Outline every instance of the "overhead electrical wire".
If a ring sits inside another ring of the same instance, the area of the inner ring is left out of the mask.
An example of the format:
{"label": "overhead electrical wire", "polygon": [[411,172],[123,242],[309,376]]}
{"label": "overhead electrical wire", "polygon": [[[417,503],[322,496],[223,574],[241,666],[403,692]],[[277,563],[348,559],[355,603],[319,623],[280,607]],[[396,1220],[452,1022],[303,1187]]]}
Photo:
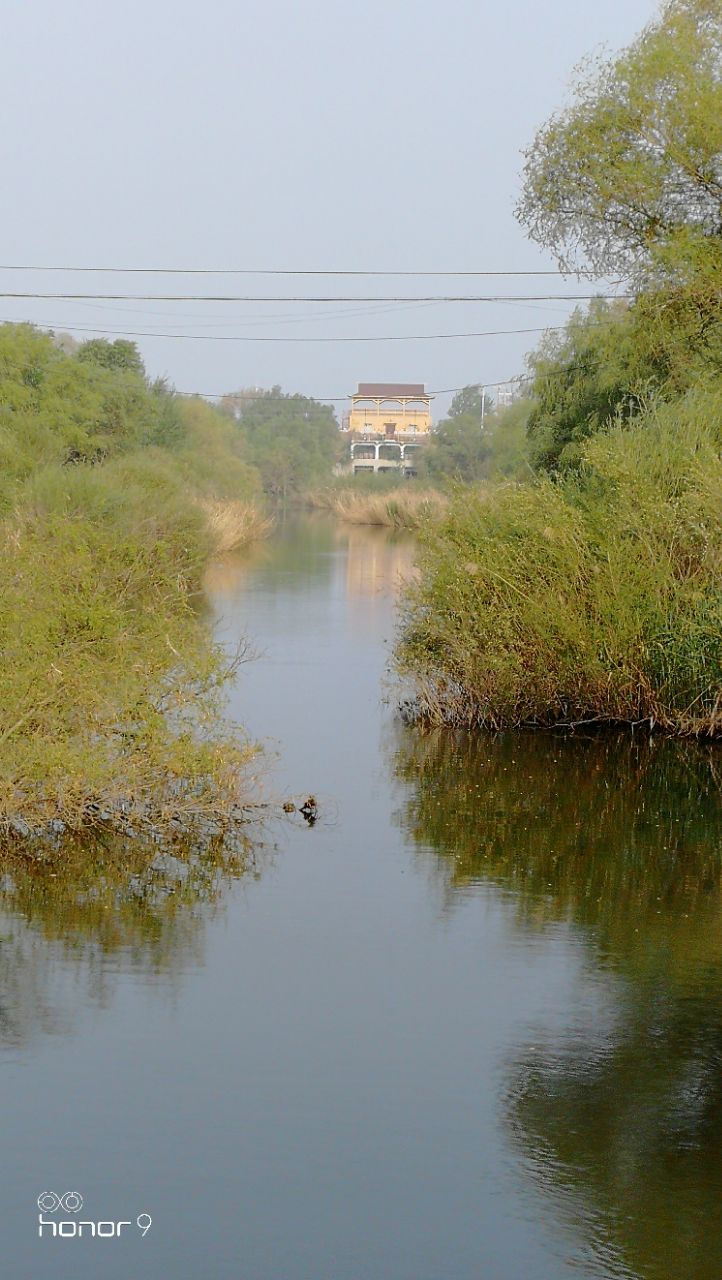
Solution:
{"label": "overhead electrical wire", "polygon": [[416,303],[436,302],[443,303],[551,302],[562,301],[622,300],[632,295],[610,294],[478,295],[348,295],[338,296],[314,295],[286,296],[270,295],[131,294],[0,291],[0,298],[16,300],[115,301],[250,303]]}
{"label": "overhead electrical wire", "polygon": [[[526,374],[521,374],[506,379],[464,384],[466,385],[427,391],[427,395],[432,398],[442,395],[455,393],[469,388],[482,389],[489,389],[528,381],[532,375]],[[235,395],[240,395],[244,403],[253,402],[270,398],[270,393],[264,392],[257,395],[249,395],[242,391],[211,392],[191,391],[181,391],[173,388],[173,394],[185,397],[198,397],[210,399],[223,399],[227,397],[232,399]],[[284,399],[291,400],[300,398],[315,400],[320,403],[346,403],[351,398],[348,394],[343,396],[333,396],[309,395],[300,392],[285,394]]]}
{"label": "overhead electrical wire", "polygon": [[[136,307],[126,307],[89,302],[77,303],[86,310],[107,312],[114,314],[127,314],[142,318],[146,323],[149,316],[174,317],[173,328],[183,328],[183,323],[174,323],[177,317],[198,322],[202,328],[227,328],[235,324],[245,327],[256,325],[297,324],[328,319],[328,312],[319,310],[297,313],[288,312],[258,315],[247,312],[228,318],[228,312],[224,319],[207,319],[207,311],[183,312]],[[395,306],[388,304],[377,307],[353,307],[334,312],[334,319],[341,317],[392,316],[411,311],[430,310],[434,304],[421,303]],[[559,312],[559,308],[545,309]]]}
{"label": "overhead electrical wire", "polygon": [[246,268],[111,267],[97,266],[21,264],[0,264],[0,270],[11,271],[155,275],[191,275],[284,276],[364,277],[437,277],[480,278],[527,277],[548,277],[607,278],[599,273],[590,271],[566,272],[558,269],[506,270],[472,270],[452,271],[430,270],[424,271],[410,270],[312,269]]}
{"label": "overhead electrical wire", "polygon": [[[38,327],[51,329],[55,332],[85,333],[124,337],[146,337],[173,340],[278,344],[308,344],[373,343],[440,340],[453,340],[499,336],[526,335],[544,333],[551,329],[564,329],[564,325],[466,332],[378,336],[343,336],[329,337],[267,336],[166,333],[151,331],[139,331],[55,324],[44,321],[38,323]],[[0,323],[34,323],[27,321],[0,321]]]}

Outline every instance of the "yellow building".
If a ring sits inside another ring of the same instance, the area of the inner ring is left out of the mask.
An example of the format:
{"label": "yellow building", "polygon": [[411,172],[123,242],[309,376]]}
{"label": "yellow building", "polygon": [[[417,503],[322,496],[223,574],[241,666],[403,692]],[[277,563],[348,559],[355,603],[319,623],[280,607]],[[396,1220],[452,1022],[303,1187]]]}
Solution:
{"label": "yellow building", "polygon": [[386,383],[359,383],[357,392],[351,396],[351,409],[344,419],[343,429],[353,435],[378,437],[385,439],[401,436],[428,436],[432,429],[431,398],[422,384]]}

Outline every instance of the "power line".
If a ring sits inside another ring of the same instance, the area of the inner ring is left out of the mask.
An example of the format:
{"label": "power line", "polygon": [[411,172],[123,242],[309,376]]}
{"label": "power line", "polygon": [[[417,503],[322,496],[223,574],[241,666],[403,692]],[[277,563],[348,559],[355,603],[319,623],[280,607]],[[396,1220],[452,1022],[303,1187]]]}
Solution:
{"label": "power line", "polygon": [[599,273],[590,271],[570,272],[557,269],[529,270],[464,270],[460,271],[364,270],[252,268],[196,268],[79,266],[75,265],[0,264],[0,270],[12,271],[155,275],[189,275],[284,276],[363,277],[455,277],[459,278],[552,277],[575,275],[579,278],[606,278]]}
{"label": "power line", "polygon": [[184,295],[88,293],[75,293],[55,292],[51,293],[6,291],[0,293],[0,298],[19,300],[118,301],[249,303],[419,303],[429,302],[450,303],[483,303],[563,301],[622,300],[634,295],[614,294],[478,295],[400,295],[396,296],[362,295],[329,296],[321,295],[286,296],[270,295],[212,295],[188,294]]}
{"label": "power line", "polygon": [[[519,374],[509,378],[493,381],[488,379],[483,383],[468,383],[461,386],[432,390],[425,393],[430,397],[451,394],[468,389],[494,388],[528,381],[534,376],[530,374]],[[219,392],[183,391],[173,389],[172,394],[185,397],[195,397],[214,399],[232,398],[236,395],[240,395],[244,403],[253,402],[273,398],[270,392],[263,392],[256,395],[246,394],[243,390]],[[312,399],[320,403],[345,403],[352,397],[348,394],[343,396],[308,395],[299,392],[286,394],[282,397],[287,400],[299,399]]]}
{"label": "power line", "polygon": [[[147,320],[149,316],[173,317],[173,328],[184,327],[175,322],[179,318],[196,321],[204,328],[227,328],[235,323],[247,327],[261,324],[288,323],[298,324],[328,318],[327,310],[314,310],[306,312],[290,311],[258,314],[249,312],[242,312],[229,318],[227,312],[222,320],[217,317],[207,320],[205,311],[183,311],[143,307],[139,306],[129,307],[90,302],[78,303],[86,310],[107,312],[114,314],[129,314]],[[435,304],[416,304],[400,305],[386,304],[375,307],[352,307],[334,312],[334,317],[385,316],[395,316],[403,312],[429,310]]]}
{"label": "power line", "polygon": [[[134,338],[139,337],[148,337],[166,340],[182,340],[212,342],[228,342],[278,344],[315,344],[403,342],[407,341],[452,340],[498,336],[529,335],[564,329],[564,325],[453,333],[416,334],[381,336],[343,336],[331,337],[265,336],[169,333],[153,331],[138,331],[62,325],[39,322],[37,327],[46,328],[56,332],[83,333]],[[30,324],[35,323],[28,321],[0,321],[0,323]]]}

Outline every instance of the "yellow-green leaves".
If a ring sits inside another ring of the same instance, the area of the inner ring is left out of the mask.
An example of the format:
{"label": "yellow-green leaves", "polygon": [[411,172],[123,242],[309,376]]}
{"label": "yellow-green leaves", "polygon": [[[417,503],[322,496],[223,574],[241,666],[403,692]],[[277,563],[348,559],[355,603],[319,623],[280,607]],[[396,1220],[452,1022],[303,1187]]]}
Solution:
{"label": "yellow-green leaves", "polygon": [[692,229],[701,239],[714,241],[718,256],[722,251],[722,9],[710,0],[674,0],[622,56],[593,65],[576,86],[575,101],[541,130],[527,155],[524,192],[517,214],[533,238],[553,251],[570,269],[587,267],[603,273],[615,271],[646,275],[653,266],[657,249],[671,246],[679,230]]}

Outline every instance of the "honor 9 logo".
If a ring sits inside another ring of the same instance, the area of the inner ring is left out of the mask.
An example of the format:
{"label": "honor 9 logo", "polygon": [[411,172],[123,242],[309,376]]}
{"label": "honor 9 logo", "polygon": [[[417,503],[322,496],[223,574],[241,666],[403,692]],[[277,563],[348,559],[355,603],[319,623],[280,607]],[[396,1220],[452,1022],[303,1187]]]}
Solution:
{"label": "honor 9 logo", "polygon": [[152,1224],[151,1216],[145,1212],[138,1215],[134,1223],[130,1220],[120,1220],[94,1221],[88,1220],[44,1218],[43,1214],[55,1214],[58,1210],[75,1215],[81,1211],[84,1202],[81,1194],[75,1191],[66,1192],[62,1195],[49,1191],[44,1191],[37,1197],[37,1205],[40,1212],[38,1216],[38,1235],[64,1239],[92,1236],[103,1239],[120,1237],[122,1229],[136,1227],[144,1238]]}
{"label": "honor 9 logo", "polygon": [[60,1207],[67,1213],[77,1213],[82,1209],[83,1199],[79,1193],[72,1191],[60,1196],[53,1192],[45,1191],[39,1196],[37,1201],[39,1209],[48,1213],[55,1213]]}

